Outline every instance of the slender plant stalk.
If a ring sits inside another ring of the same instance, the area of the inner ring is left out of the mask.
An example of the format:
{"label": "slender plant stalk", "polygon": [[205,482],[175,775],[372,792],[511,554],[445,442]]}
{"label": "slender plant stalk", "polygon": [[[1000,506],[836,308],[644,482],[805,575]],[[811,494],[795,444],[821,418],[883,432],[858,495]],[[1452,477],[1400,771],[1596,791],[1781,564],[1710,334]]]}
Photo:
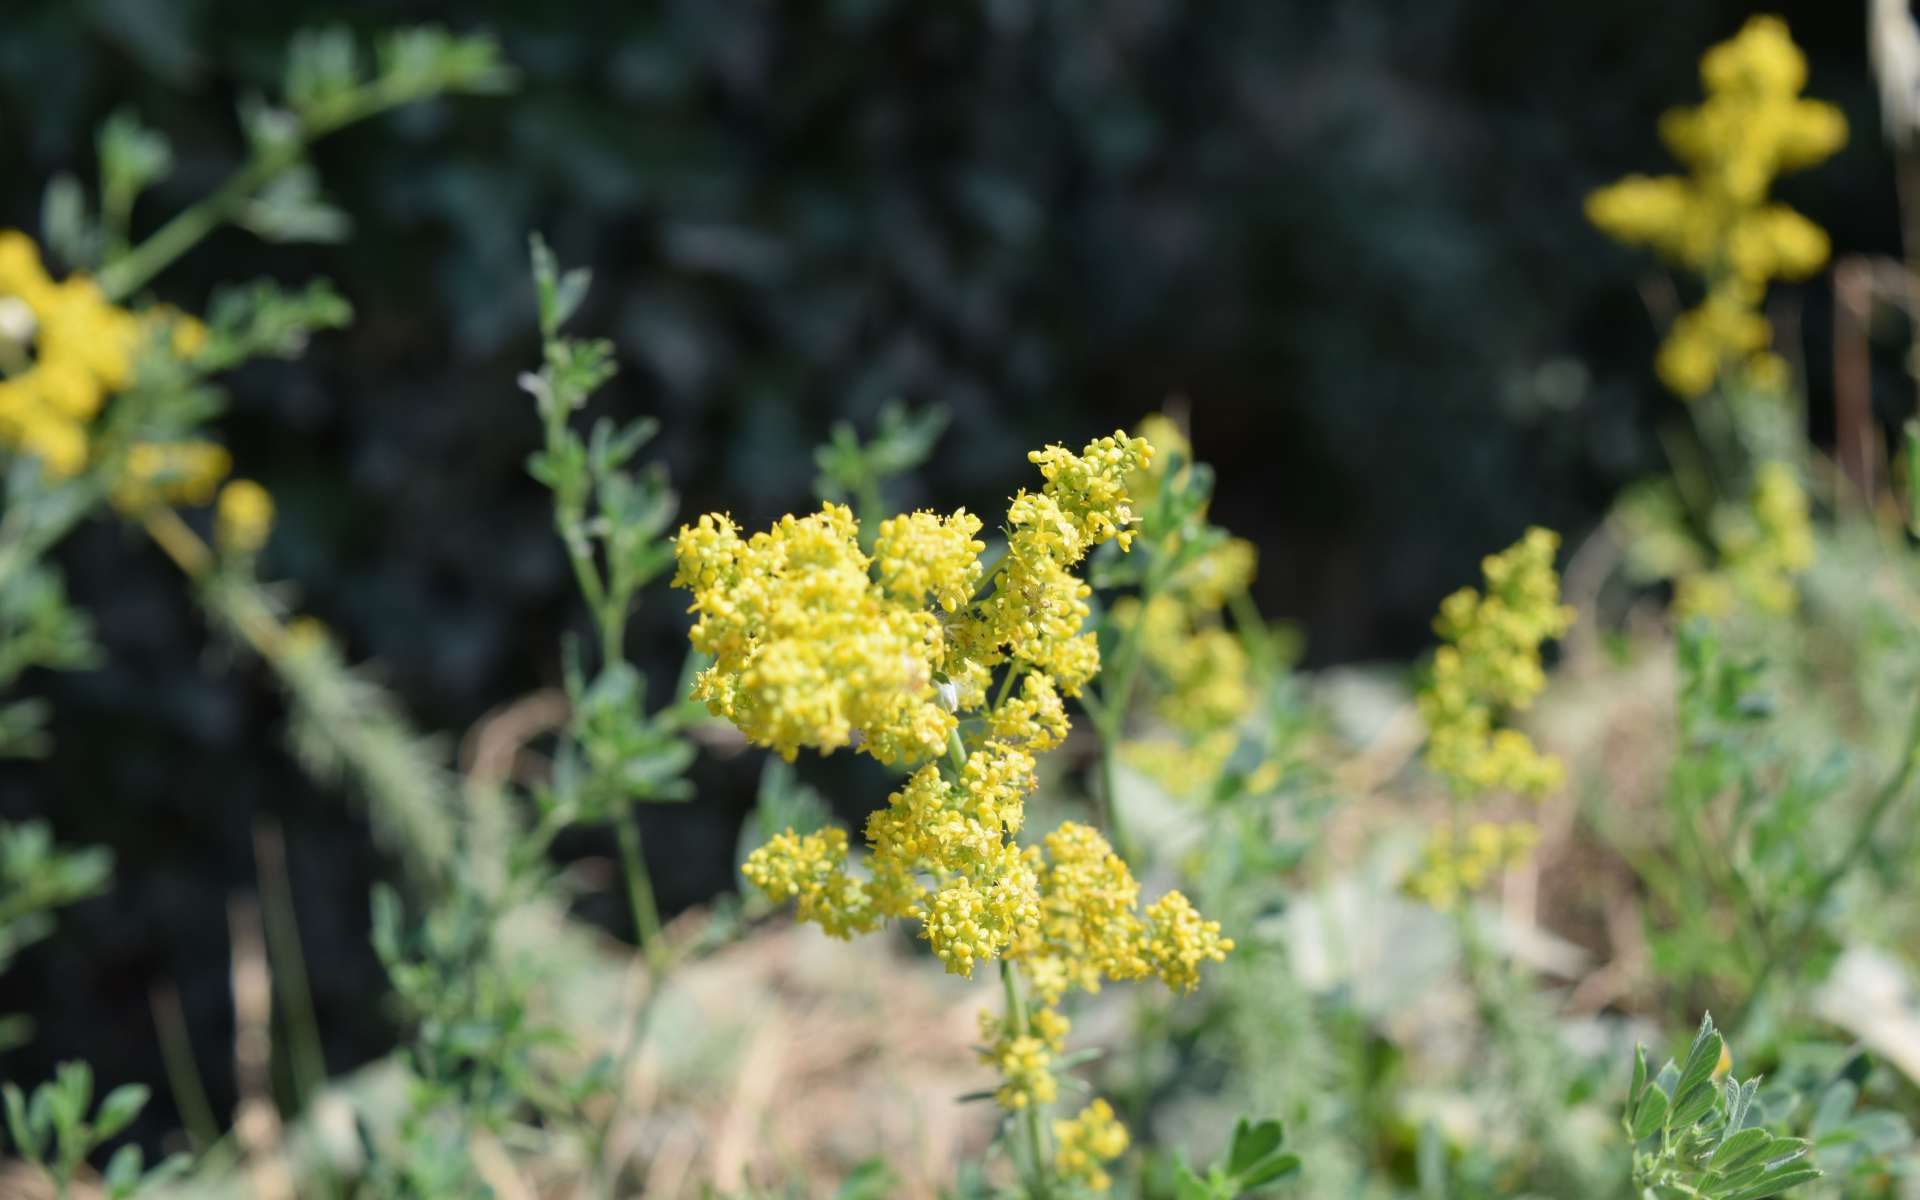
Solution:
{"label": "slender plant stalk", "polygon": [[422,89],[418,83],[389,77],[365,83],[323,113],[307,115],[288,139],[256,147],[250,158],[213,192],[173,217],[136,247],[105,267],[98,276],[98,284],[109,299],[120,301],[136,292],[218,228],[236,217],[249,201],[282,174],[301,162],[311,144],[345,127],[431,95],[435,89]]}
{"label": "slender plant stalk", "polygon": [[645,864],[641,835],[637,819],[630,806],[623,806],[615,821],[631,915],[642,950],[652,971],[659,977],[668,969],[668,950],[651,877]]}
{"label": "slender plant stalk", "polygon": [[269,956],[280,985],[281,1009],[287,1025],[292,1077],[297,1105],[305,1110],[326,1084],[326,1066],[312,992],[301,943],[286,857],[285,838],[277,825],[267,824],[255,828],[255,859],[261,894]]}
{"label": "slender plant stalk", "polygon": [[165,1073],[189,1140],[195,1150],[203,1152],[220,1138],[219,1126],[195,1058],[178,990],[172,983],[155,986],[150,995],[150,1004]]}

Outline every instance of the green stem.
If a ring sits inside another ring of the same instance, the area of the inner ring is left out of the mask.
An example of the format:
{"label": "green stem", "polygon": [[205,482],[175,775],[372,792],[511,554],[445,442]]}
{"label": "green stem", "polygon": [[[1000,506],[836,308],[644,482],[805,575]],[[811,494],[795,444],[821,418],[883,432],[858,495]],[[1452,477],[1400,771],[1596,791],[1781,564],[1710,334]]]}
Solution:
{"label": "green stem", "polygon": [[283,172],[300,162],[310,144],[347,126],[435,93],[439,85],[423,87],[418,81],[380,79],[356,90],[324,113],[307,115],[297,132],[282,141],[256,149],[252,157],[215,192],[176,215],[142,243],[101,271],[97,281],[109,300],[123,301],[239,212],[250,199]]}
{"label": "green stem", "polygon": [[1782,965],[1787,948],[1801,946],[1811,932],[1828,895],[1850,872],[1872,844],[1880,824],[1889,810],[1906,792],[1920,766],[1920,705],[1916,705],[1902,748],[1899,765],[1874,798],[1844,853],[1818,880],[1809,896],[1801,904],[1800,917],[1786,937],[1770,940],[1766,957],[1748,989],[1748,994],[1736,1020],[1728,1025],[1730,1029],[1742,1026],[1758,1004],[1764,988]]}
{"label": "green stem", "polygon": [[663,939],[663,928],[650,875],[644,860],[639,826],[630,806],[622,806],[615,822],[630,909],[638,938],[650,968],[657,976],[664,971],[667,947]]}
{"label": "green stem", "polygon": [[[1051,1194],[1051,1183],[1044,1147],[1044,1138],[1038,1106],[1030,1102],[1019,1114],[1028,1157],[1027,1186],[1031,1200],[1046,1200]],[[1030,1028],[1027,1010],[1015,970],[1011,962],[1001,959],[1000,974],[1006,1001],[1007,1027],[1010,1037],[1026,1036]]]}
{"label": "green stem", "polygon": [[615,1200],[617,1176],[608,1170],[606,1150],[614,1126],[626,1102],[634,1061],[645,1039],[655,1005],[662,993],[673,964],[664,936],[650,877],[645,865],[640,832],[631,807],[624,807],[615,821],[632,915],[648,968],[647,989],[634,1014],[619,1055],[614,1099],[593,1135],[593,1176],[596,1193],[606,1200]]}
{"label": "green stem", "polygon": [[967,757],[965,746],[960,736],[957,727],[950,731],[948,749],[949,761],[953,768],[956,779],[964,774]]}
{"label": "green stem", "polygon": [[176,215],[131,251],[103,269],[97,280],[109,300],[123,301],[235,215],[261,189],[298,161],[305,142],[293,142],[276,152],[260,151],[214,192]]}

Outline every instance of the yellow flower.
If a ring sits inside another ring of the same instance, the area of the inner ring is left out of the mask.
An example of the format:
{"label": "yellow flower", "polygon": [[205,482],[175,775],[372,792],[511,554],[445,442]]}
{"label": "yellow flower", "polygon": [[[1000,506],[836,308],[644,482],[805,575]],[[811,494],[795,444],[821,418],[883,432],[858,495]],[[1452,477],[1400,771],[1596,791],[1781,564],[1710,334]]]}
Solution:
{"label": "yellow flower", "polygon": [[1538,842],[1538,829],[1529,822],[1507,824],[1480,821],[1468,828],[1457,840],[1450,828],[1437,829],[1430,835],[1419,865],[1405,883],[1407,892],[1441,911],[1450,911],[1468,894],[1478,889],[1500,871],[1522,862]]}
{"label": "yellow flower", "polygon": [[875,544],[874,559],[881,585],[892,597],[914,607],[923,607],[931,600],[948,614],[969,603],[979,583],[981,570],[977,557],[986,547],[972,536],[981,530],[981,522],[962,508],[946,519],[929,512],[917,512],[881,522]]}
{"label": "yellow flower", "polygon": [[1816,552],[1809,501],[1792,467],[1778,461],[1768,461],[1758,466],[1747,505],[1724,508],[1716,513],[1712,534],[1720,558],[1717,568],[1683,576],[1676,584],[1674,606],[1677,616],[1725,617],[1743,601],[1761,612],[1783,615],[1792,612],[1798,603],[1797,578],[1813,565]]}
{"label": "yellow flower", "polygon": [[[1034,754],[1058,745],[1069,729],[1064,702],[1099,669],[1098,649],[1085,624],[1087,587],[1072,571],[1092,548],[1108,540],[1126,544],[1134,518],[1127,482],[1152,460],[1147,442],[1116,433],[1073,454],[1055,445],[1033,455],[1046,481],[1040,492],[1021,491],[1010,504],[1008,555],[981,599],[977,518],[915,513],[881,523],[871,560],[861,550],[853,513],[835,504],[743,539],[730,518],[710,513],[677,535],[675,584],[693,593],[693,645],[715,657],[693,693],[757,742],[791,758],[802,745],[828,751],[849,744],[885,762],[921,763],[865,824],[866,877],[847,872],[845,832],[777,836],[751,855],[742,872],[774,902],[796,901],[797,915],[839,937],[866,931],[888,918],[913,919],[948,971],[968,977],[981,962],[1016,958],[1049,1004],[1069,989],[1158,973],[1176,988],[1192,987],[1199,961],[1222,958],[1232,944],[1173,892],[1141,917],[1137,882],[1097,831],[1069,822],[1044,839],[1045,849],[1018,846],[1026,796],[1036,788]],[[959,715],[985,707],[980,745],[955,755]],[[1235,551],[1197,577],[1203,590],[1251,568]],[[1064,1035],[1065,1021],[1056,1014],[1018,1035],[1054,1047]],[[1031,1046],[1010,1043],[995,1052],[1037,1081]],[[1003,671],[1000,701],[988,706],[985,694],[996,667]],[[1013,1089],[1032,1100],[1041,1085],[1029,1082]]]}
{"label": "yellow flower", "polygon": [[1050,1069],[1055,1052],[1047,1039],[1028,1030],[1011,1031],[1009,1022],[984,1009],[979,1016],[982,1043],[981,1059],[995,1069],[1003,1081],[995,1093],[996,1101],[1006,1110],[1017,1111],[1051,1104],[1058,1094],[1057,1081]]}
{"label": "yellow flower", "polygon": [[249,479],[233,479],[220,490],[215,509],[215,531],[217,544],[229,553],[256,554],[265,544],[272,528],[275,506],[271,496],[264,487]]}
{"label": "yellow flower", "polygon": [[1232,939],[1221,936],[1221,925],[1216,921],[1204,919],[1180,891],[1169,891],[1147,909],[1146,918],[1150,931],[1144,948],[1154,973],[1173,991],[1190,992],[1198,985],[1198,967],[1205,961],[1222,962],[1235,945]]}
{"label": "yellow flower", "polygon": [[830,828],[800,837],[790,829],[768,840],[750,855],[741,872],[777,904],[794,898],[800,920],[818,923],[829,935],[844,939],[877,928],[881,918],[862,882],[846,873],[847,836],[843,830]]}
{"label": "yellow flower", "polygon": [[47,275],[35,244],[21,232],[0,230],[0,370],[0,441],[39,456],[50,475],[63,478],[82,470],[87,458],[86,424],[97,414],[107,395],[127,386],[141,330],[133,315],[107,301],[93,280],[78,275],[56,283]]}
{"label": "yellow flower", "polygon": [[1128,1149],[1129,1137],[1126,1128],[1118,1121],[1108,1101],[1096,1098],[1072,1119],[1054,1121],[1053,1128],[1056,1141],[1055,1169],[1063,1179],[1080,1184],[1095,1192],[1107,1192],[1112,1182],[1103,1165],[1120,1157]]}
{"label": "yellow flower", "polygon": [[1660,132],[1670,151],[1690,168],[1688,176],[1632,176],[1591,193],[1585,206],[1589,221],[1618,241],[1644,245],[1701,276],[1708,286],[1708,301],[1681,316],[1661,347],[1656,365],[1662,383],[1685,399],[1705,394],[1722,374],[1735,368],[1750,382],[1764,385],[1779,364],[1764,359],[1771,334],[1760,308],[1769,280],[1807,278],[1825,264],[1831,251],[1825,231],[1789,207],[1765,201],[1775,176],[1823,161],[1846,143],[1846,120],[1832,105],[1799,97],[1806,80],[1806,62],[1778,17],[1753,17],[1736,36],[1707,50],[1700,63],[1706,97],[1699,106],[1668,111],[1660,120]]}
{"label": "yellow flower", "polygon": [[1535,527],[1510,549],[1484,559],[1485,595],[1466,587],[1444,600],[1434,628],[1449,643],[1435,652],[1428,680],[1417,701],[1430,732],[1425,761],[1463,795],[1500,788],[1537,796],[1558,787],[1561,772],[1556,760],[1539,755],[1522,733],[1497,725],[1502,714],[1526,709],[1546,683],[1539,650],[1544,641],[1564,635],[1575,615],[1559,598],[1559,581],[1552,564],[1559,537],[1551,531]]}
{"label": "yellow flower", "polygon": [[1126,550],[1133,535],[1129,527],[1137,521],[1127,487],[1128,476],[1152,463],[1152,447],[1145,438],[1128,436],[1123,430],[1088,443],[1078,455],[1055,444],[1029,454],[1029,459],[1039,467],[1046,482],[1044,490],[1077,525],[1088,547],[1114,539]]}
{"label": "yellow flower", "polygon": [[216,490],[231,468],[231,457],[225,448],[210,442],[192,441],[175,443],[138,443],[130,449],[121,478],[116,481],[111,500],[120,511],[135,515],[150,508],[172,504],[205,505],[214,499]]}
{"label": "yellow flower", "polygon": [[1058,745],[1067,735],[1070,719],[1050,676],[1037,672],[1030,672],[1023,676],[1018,694],[1007,697],[988,717],[988,733],[996,741],[1025,747],[1034,752],[1041,752]]}
{"label": "yellow flower", "polygon": [[697,678],[694,694],[716,715],[731,719],[754,744],[770,746],[790,761],[802,745],[828,751],[852,744],[885,763],[928,758],[944,749],[956,717],[938,702],[933,679],[946,647],[942,626],[932,613],[895,598],[872,578],[851,510],[831,503],[807,518],[784,517],[773,529],[742,540],[729,518],[710,514],[682,530],[676,542],[677,585],[694,591],[692,643],[717,661]]}

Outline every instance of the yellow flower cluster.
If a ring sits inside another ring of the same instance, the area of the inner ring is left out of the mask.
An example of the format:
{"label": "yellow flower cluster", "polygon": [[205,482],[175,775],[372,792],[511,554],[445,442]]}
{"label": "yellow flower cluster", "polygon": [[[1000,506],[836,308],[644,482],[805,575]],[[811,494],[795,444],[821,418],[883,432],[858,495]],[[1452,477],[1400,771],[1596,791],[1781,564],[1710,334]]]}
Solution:
{"label": "yellow flower cluster", "polygon": [[1677,584],[1674,607],[1678,616],[1724,616],[1744,601],[1760,612],[1778,615],[1790,614],[1797,605],[1796,579],[1813,565],[1816,552],[1808,498],[1792,468],[1783,462],[1769,460],[1757,469],[1748,506],[1740,509],[1723,509],[1716,516],[1713,540],[1719,552],[1719,567],[1682,577]]}
{"label": "yellow flower cluster", "polygon": [[1573,610],[1559,602],[1559,582],[1552,563],[1560,540],[1555,533],[1535,526],[1513,547],[1483,560],[1486,594],[1465,587],[1444,600],[1434,628],[1448,642],[1435,652],[1429,680],[1419,695],[1419,708],[1430,732],[1425,761],[1462,795],[1501,789],[1539,796],[1558,786],[1561,776],[1560,762],[1537,752],[1523,733],[1498,724],[1505,714],[1527,708],[1546,683],[1539,650],[1545,640],[1562,636],[1574,620]]}
{"label": "yellow flower cluster", "polygon": [[[1132,741],[1122,748],[1127,760],[1176,795],[1216,778],[1238,743],[1237,725],[1255,704],[1253,666],[1242,640],[1225,622],[1224,612],[1232,599],[1250,588],[1257,570],[1257,549],[1245,539],[1227,538],[1187,561],[1145,601],[1129,596],[1113,605],[1114,627],[1139,639],[1143,660],[1154,676],[1154,710],[1173,735]],[[1148,496],[1156,496],[1162,486],[1175,486],[1190,469],[1191,447],[1177,425],[1161,413],[1142,419],[1140,430],[1183,462],[1170,485],[1164,460],[1158,460],[1134,479],[1132,486]]]}
{"label": "yellow flower cluster", "polygon": [[128,385],[141,334],[140,323],[134,315],[108,302],[91,279],[78,275],[56,283],[47,275],[35,244],[21,232],[0,231],[0,366],[6,373],[0,381],[0,441],[38,456],[47,472],[56,477],[72,476],[85,467],[89,451],[86,427],[101,408],[107,395]]}
{"label": "yellow flower cluster", "polygon": [[1706,98],[1699,106],[1668,111],[1659,128],[1669,150],[1689,168],[1688,176],[1632,176],[1590,194],[1586,207],[1589,220],[1616,240],[1648,246],[1703,278],[1708,290],[1702,303],[1676,320],[1660,350],[1655,366],[1664,384],[1689,399],[1706,393],[1725,370],[1736,367],[1757,383],[1776,384],[1784,376],[1784,363],[1769,351],[1771,332],[1759,309],[1769,280],[1806,278],[1825,264],[1829,254],[1828,238],[1819,227],[1789,207],[1767,201],[1767,191],[1776,175],[1816,164],[1836,152],[1847,140],[1845,117],[1832,105],[1800,97],[1807,75],[1806,61],[1779,17],[1754,16],[1734,38],[1710,48],[1700,62]]}
{"label": "yellow flower cluster", "polygon": [[1095,1098],[1074,1118],[1054,1121],[1053,1129],[1056,1141],[1055,1170],[1061,1178],[1096,1192],[1108,1191],[1112,1181],[1102,1165],[1118,1158],[1129,1148],[1128,1131],[1119,1122],[1107,1101]]}
{"label": "yellow flower cluster", "polygon": [[[744,540],[728,517],[708,513],[678,535],[676,585],[692,589],[699,618],[690,635],[694,647],[716,658],[698,677],[693,695],[730,720],[755,744],[770,746],[790,761],[802,745],[828,752],[859,740],[859,748],[886,763],[927,758],[943,750],[957,719],[939,703],[933,680],[947,649],[941,621],[923,606],[926,585],[911,562],[927,562],[925,540],[896,538],[893,581],[907,599],[874,580],[851,509],[828,503],[815,515],[783,518],[773,529]],[[942,528],[967,537],[977,524],[958,512]]]}
{"label": "yellow flower cluster", "polygon": [[982,707],[990,674],[998,666],[1045,676],[1044,684],[1022,694],[1037,738],[1065,724],[1049,710],[1098,672],[1098,647],[1085,626],[1089,588],[1071,571],[1094,546],[1111,539],[1128,545],[1134,515],[1125,486],[1127,475],[1151,460],[1147,442],[1118,434],[1089,443],[1079,455],[1053,445],[1030,456],[1047,480],[1041,492],[1018,492],[1008,512],[1008,548],[990,592],[981,600],[980,521],[963,510],[946,517],[916,512],[881,523],[871,559],[862,552],[852,511],[830,503],[808,517],[785,516],[773,529],[743,538],[729,517],[709,513],[679,532],[675,584],[694,593],[692,644],[716,660],[698,679],[694,695],[749,736],[791,760],[803,745],[827,752],[850,744],[888,764],[924,760],[943,752],[961,714]]}
{"label": "yellow flower cluster", "polygon": [[212,501],[231,468],[231,458],[226,448],[203,440],[173,443],[139,443],[130,448],[122,476],[115,481],[111,497],[116,508],[133,516],[151,508],[173,504],[204,505]]}
{"label": "yellow flower cluster", "polygon": [[[1036,788],[1034,755],[1060,744],[1069,730],[1064,702],[1099,670],[1098,648],[1086,625],[1088,588],[1072,571],[1093,547],[1111,540],[1127,548],[1136,516],[1127,482],[1147,469],[1153,451],[1145,440],[1115,433],[1074,454],[1054,445],[1030,456],[1046,480],[1041,492],[1020,491],[1009,506],[1006,555],[983,590],[976,518],[912,513],[880,524],[871,560],[860,551],[854,516],[836,505],[743,540],[728,518],[708,514],[678,534],[676,583],[694,593],[692,643],[715,658],[694,693],[750,737],[790,757],[803,745],[826,751],[851,744],[883,761],[920,760],[920,764],[865,825],[865,873],[848,869],[848,837],[839,830],[775,836],[750,856],[742,872],[775,903],[794,900],[798,917],[842,938],[872,930],[888,918],[912,919],[949,972],[969,977],[983,961],[1017,962],[1041,1002],[1021,1019],[982,1014],[983,1058],[1001,1075],[996,1099],[1009,1110],[1046,1106],[1059,1094],[1051,1066],[1063,1048],[1069,1022],[1055,1007],[1069,989],[1097,990],[1103,981],[1158,976],[1177,991],[1194,987],[1201,962],[1222,960],[1234,944],[1175,891],[1142,911],[1132,872],[1094,829],[1068,821],[1036,846],[1019,846],[1026,797]],[[1075,1136],[1090,1171],[1117,1134],[1090,1118]],[[979,741],[968,753],[959,734],[963,714]],[[999,697],[986,702],[997,669]]]}
{"label": "yellow flower cluster", "polygon": [[1014,1029],[1012,1022],[986,1009],[978,1014],[981,1037],[980,1059],[993,1068],[1002,1080],[994,1095],[997,1103],[1011,1112],[1050,1105],[1058,1096],[1058,1082],[1051,1069],[1054,1060],[1063,1050],[1069,1026],[1066,1018],[1051,1008],[1036,1009],[1025,1028]]}
{"label": "yellow flower cluster", "polygon": [[[0,443],[37,456],[50,476],[63,479],[84,470],[92,452],[87,429],[110,395],[129,386],[142,343],[158,337],[172,354],[185,359],[197,354],[206,341],[206,328],[196,319],[161,306],[136,314],[109,302],[92,279],[77,274],[57,283],[47,273],[35,244],[22,233],[0,230]],[[134,515],[161,504],[208,504],[232,466],[227,452],[215,443],[197,442],[134,444],[111,490],[111,500],[119,510]],[[227,529],[239,545],[251,540],[256,550],[271,524],[271,498],[256,484],[246,483],[226,510]]]}
{"label": "yellow flower cluster", "polygon": [[820,924],[830,935],[845,938],[877,928],[880,919],[861,881],[846,873],[847,835],[842,829],[829,828],[800,837],[790,829],[772,838],[752,854],[742,869],[747,878],[776,904],[795,899],[800,919]]}
{"label": "yellow flower cluster", "polygon": [[1466,895],[1480,888],[1497,872],[1523,861],[1538,841],[1538,829],[1529,822],[1498,823],[1485,821],[1475,823],[1458,837],[1451,827],[1435,830],[1429,838],[1418,867],[1406,882],[1406,891],[1440,911],[1452,911]]}

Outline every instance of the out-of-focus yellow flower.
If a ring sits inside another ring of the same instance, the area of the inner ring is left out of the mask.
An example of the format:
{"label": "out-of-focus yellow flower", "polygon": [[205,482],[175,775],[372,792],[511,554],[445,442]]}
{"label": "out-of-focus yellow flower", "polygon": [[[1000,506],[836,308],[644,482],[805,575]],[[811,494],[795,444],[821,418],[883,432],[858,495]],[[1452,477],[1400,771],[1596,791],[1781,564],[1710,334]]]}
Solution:
{"label": "out-of-focus yellow flower", "polygon": [[1723,617],[1745,602],[1761,613],[1789,615],[1798,604],[1797,578],[1813,565],[1816,553],[1809,500],[1793,469],[1783,462],[1771,461],[1759,465],[1747,506],[1717,512],[1712,536],[1719,553],[1719,566],[1684,576],[1677,581],[1673,608],[1679,617]]}
{"label": "out-of-focus yellow flower", "polygon": [[1808,278],[1826,263],[1831,249],[1824,230],[1789,207],[1766,201],[1775,176],[1821,162],[1846,143],[1846,121],[1836,107],[1799,96],[1806,80],[1806,62],[1779,17],[1753,17],[1736,36],[1707,50],[1700,63],[1706,99],[1696,107],[1671,110],[1662,117],[1659,130],[1670,151],[1690,168],[1688,176],[1631,176],[1590,194],[1585,208],[1590,221],[1618,241],[1646,245],[1707,281],[1707,301],[1680,316],[1658,353],[1657,374],[1670,389],[1686,399],[1705,394],[1723,373],[1737,368],[1749,386],[1777,385],[1781,361],[1766,352],[1771,334],[1760,308],[1769,280]]}
{"label": "out-of-focus yellow flower", "polygon": [[1538,841],[1538,829],[1530,822],[1501,823],[1477,821],[1456,839],[1451,827],[1436,829],[1429,838],[1418,867],[1405,883],[1407,892],[1441,911],[1452,911],[1464,897],[1483,886],[1495,873],[1524,861]]}
{"label": "out-of-focus yellow flower", "polygon": [[1435,653],[1428,682],[1419,695],[1419,707],[1429,731],[1426,763],[1463,795],[1502,789],[1538,796],[1558,786],[1562,774],[1556,760],[1540,755],[1522,733],[1499,725],[1502,715],[1527,708],[1546,683],[1539,650],[1544,641],[1561,636],[1573,624],[1574,612],[1559,601],[1559,581],[1552,562],[1560,540],[1552,531],[1535,527],[1510,549],[1484,559],[1485,594],[1466,587],[1445,599],[1434,628],[1448,642]]}
{"label": "out-of-focus yellow flower", "polygon": [[174,504],[204,505],[212,501],[220,485],[231,469],[231,457],[224,447],[203,440],[173,443],[138,443],[129,450],[123,473],[115,484],[111,499],[116,508],[133,516],[155,507]]}
{"label": "out-of-focus yellow flower", "polygon": [[[1187,795],[1214,782],[1238,743],[1237,727],[1255,705],[1254,666],[1238,633],[1227,625],[1223,610],[1251,587],[1257,568],[1257,550],[1245,539],[1225,538],[1189,558],[1147,600],[1127,596],[1114,604],[1110,617],[1115,628],[1138,640],[1142,660],[1148,668],[1154,710],[1166,727],[1125,744],[1120,753],[1174,795]],[[1152,414],[1140,421],[1139,430],[1164,452],[1132,482],[1146,497],[1156,496],[1174,455],[1183,464],[1173,482],[1177,487],[1190,467],[1191,448],[1177,424],[1164,414]]]}
{"label": "out-of-focus yellow flower", "polygon": [[1055,1121],[1053,1127],[1056,1142],[1055,1169],[1062,1179],[1080,1184],[1093,1192],[1106,1192],[1111,1186],[1111,1179],[1103,1166],[1124,1154],[1129,1144],[1129,1135],[1106,1100],[1095,1098],[1073,1118]]}
{"label": "out-of-focus yellow flower", "polygon": [[[1016,1111],[1048,1105],[1058,1096],[1058,1083],[1050,1067],[1058,1048],[1049,1037],[1029,1029],[1016,1031],[1010,1029],[1008,1021],[985,1009],[979,1015],[982,1042],[981,1059],[996,1070],[1002,1081],[995,1093],[995,1099],[1005,1110]],[[1050,1030],[1059,1028],[1049,1024]]]}
{"label": "out-of-focus yellow flower", "polygon": [[215,541],[222,549],[230,553],[247,554],[257,553],[265,544],[272,529],[275,510],[273,499],[264,487],[251,479],[233,479],[221,488],[215,507]]}
{"label": "out-of-focus yellow flower", "polygon": [[130,313],[108,302],[92,279],[77,275],[56,283],[47,275],[35,244],[21,232],[0,230],[0,369],[0,441],[37,455],[50,475],[65,478],[84,468],[88,453],[86,424],[98,413],[107,395],[128,385],[140,334],[140,324]]}

